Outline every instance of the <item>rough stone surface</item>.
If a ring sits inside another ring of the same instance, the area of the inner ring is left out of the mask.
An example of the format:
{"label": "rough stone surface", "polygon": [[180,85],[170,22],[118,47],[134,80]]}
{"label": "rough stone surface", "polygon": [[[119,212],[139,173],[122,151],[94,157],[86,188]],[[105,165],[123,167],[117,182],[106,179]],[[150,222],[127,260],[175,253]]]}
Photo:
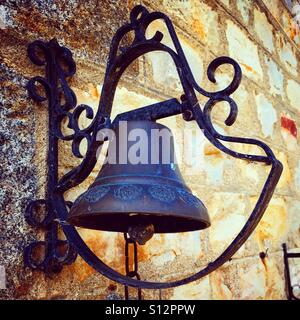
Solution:
{"label": "rough stone surface", "polygon": [[247,24],[249,21],[250,11],[251,5],[251,1],[249,0],[237,0],[236,3],[238,9],[242,17],[243,21],[243,22]]}
{"label": "rough stone surface", "polygon": [[191,300],[210,300],[211,298],[211,292],[209,282],[209,278],[207,277],[202,280],[188,285],[182,286],[175,288],[172,296],[171,299],[178,300],[182,299]]}
{"label": "rough stone surface", "polygon": [[297,71],[297,59],[290,43],[284,43],[282,47],[279,52],[280,58],[287,70],[292,74],[296,76],[297,76],[298,72]]}
{"label": "rough stone surface", "polygon": [[269,23],[267,18],[264,12],[260,12],[260,11],[255,9],[254,12],[254,27],[257,34],[259,38],[262,42],[265,47],[271,52],[274,50],[273,39],[273,29],[271,24]]}
{"label": "rough stone surface", "polygon": [[298,133],[297,124],[294,118],[291,114],[285,112],[281,114],[281,133],[284,141],[288,150],[290,151],[299,152],[298,135]]}
{"label": "rough stone surface", "polygon": [[[144,299],[195,299],[286,299],[281,243],[286,242],[290,251],[300,252],[300,162],[299,127],[300,123],[299,32],[290,13],[281,1],[197,0],[143,0],[143,4],[151,11],[157,10],[166,13],[172,19],[196,82],[209,91],[221,90],[229,84],[232,78],[232,69],[223,66],[216,71],[216,84],[207,79],[206,70],[209,63],[217,56],[230,56],[240,63],[243,73],[242,84],[232,96],[240,110],[234,126],[227,127],[224,123],[229,111],[227,103],[218,103],[212,111],[212,117],[216,130],[223,135],[257,138],[268,143],[285,168],[274,195],[261,221],[249,239],[226,264],[208,276],[191,284],[168,290],[143,290]],[[6,269],[6,290],[0,290],[0,299],[124,299],[124,287],[100,275],[81,258],[51,279],[38,272],[24,268],[22,257],[24,247],[33,240],[42,240],[45,233],[29,226],[24,219],[24,211],[28,200],[44,198],[47,175],[46,159],[47,151],[47,103],[38,104],[29,99],[25,87],[29,78],[43,74],[43,69],[31,64],[26,53],[27,44],[36,39],[49,40],[53,37],[72,50],[77,66],[77,73],[70,82],[79,103],[89,104],[96,112],[101,92],[110,42],[117,28],[129,19],[129,11],[141,1],[98,1],[94,0],[50,1],[6,1],[0,3],[0,164],[0,238],[1,242],[0,263]],[[139,272],[143,280],[168,281],[181,278],[201,269],[218,257],[242,228],[252,211],[269,172],[269,166],[234,159],[222,153],[207,140],[194,122],[183,122],[181,115],[159,121],[172,129],[175,139],[175,149],[182,174],[195,195],[201,199],[209,211],[212,224],[209,229],[188,233],[155,235],[146,245],[139,247]],[[119,84],[115,97],[112,118],[119,113],[174,97],[179,98],[183,92],[174,64],[166,54],[154,52],[138,59],[126,71]],[[95,231],[79,228],[79,233],[91,249],[106,263],[119,272],[124,273],[124,239],[122,234]],[[60,176],[79,164],[80,160],[72,156],[71,143],[60,143]],[[73,201],[92,184],[102,164],[100,160],[91,174],[81,185],[65,193],[65,199]],[[164,33],[163,44],[173,46],[162,21],[149,24],[146,35],[150,38],[158,29]],[[260,149],[247,145],[226,143],[233,150],[249,154],[262,154]],[[291,269],[292,283],[300,280],[299,263],[293,262]],[[193,163],[185,163],[185,149],[194,151]],[[82,115],[80,125],[85,127],[91,122]],[[183,135],[183,128],[193,132],[189,138]],[[134,39],[130,34],[125,40],[126,45]],[[202,106],[207,101],[199,95],[199,100]],[[136,290],[130,288],[130,296],[136,296]],[[260,251],[266,253],[264,260],[259,257]],[[69,130],[64,120],[63,130]],[[82,151],[87,147],[83,142]]]}
{"label": "rough stone surface", "polygon": [[268,68],[268,73],[270,85],[270,93],[274,95],[277,95],[283,97],[284,93],[283,79],[284,79],[282,72],[278,67],[276,63],[272,60],[268,58],[265,61],[266,64]]}
{"label": "rough stone surface", "polygon": [[287,95],[291,105],[295,110],[300,111],[299,101],[300,97],[300,87],[299,83],[293,80],[288,80],[287,87]]}
{"label": "rough stone surface", "polygon": [[265,214],[255,232],[260,246],[262,248],[268,247],[269,248],[278,248],[285,237],[287,232],[287,210],[285,200],[281,198],[274,197],[271,201],[267,209]]}
{"label": "rough stone surface", "polygon": [[262,128],[263,135],[266,137],[268,136],[272,137],[273,135],[273,128],[275,123],[277,122],[278,118],[275,110],[271,103],[268,101],[264,95],[261,94],[257,96],[256,95],[255,100],[256,100],[258,117],[260,121]]}
{"label": "rough stone surface", "polygon": [[0,226],[1,238],[0,264],[5,267],[6,273],[6,284],[7,290],[1,290],[1,296],[6,297],[18,296],[22,291],[30,296],[29,287],[31,272],[24,272],[22,257],[23,249],[30,241],[34,240],[35,236],[33,230],[25,223],[24,218],[25,207],[29,199],[33,197],[36,192],[37,180],[37,175],[36,164],[34,163],[35,141],[34,135],[35,131],[35,118],[33,105],[27,104],[28,99],[24,86],[26,82],[24,77],[7,68],[4,64],[0,64],[0,70],[1,74],[0,113],[1,120],[0,133],[1,141],[0,146],[1,150],[0,155],[1,160],[0,199],[0,212],[1,222]]}
{"label": "rough stone surface", "polygon": [[258,54],[257,46],[252,42],[250,40],[244,31],[233,22],[228,19],[227,24],[226,34],[228,42],[230,56],[236,59],[241,65],[243,72],[248,76],[256,81],[263,81],[263,73],[260,62]]}

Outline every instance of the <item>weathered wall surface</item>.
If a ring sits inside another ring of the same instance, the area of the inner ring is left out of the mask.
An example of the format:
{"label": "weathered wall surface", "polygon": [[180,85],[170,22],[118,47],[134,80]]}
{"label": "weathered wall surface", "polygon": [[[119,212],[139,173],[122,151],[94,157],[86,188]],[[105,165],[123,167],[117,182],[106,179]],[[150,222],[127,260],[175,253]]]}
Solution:
{"label": "weathered wall surface", "polygon": [[[285,299],[283,265],[281,245],[285,241],[290,249],[300,249],[300,147],[297,129],[300,124],[300,36],[289,12],[281,1],[219,0],[146,0],[141,2],[150,10],[162,11],[171,17],[195,77],[202,87],[213,90],[220,88],[230,81],[230,74],[226,71],[217,73],[217,85],[208,82],[205,71],[209,63],[216,56],[227,55],[237,60],[243,71],[242,84],[233,96],[239,106],[239,117],[231,128],[224,126],[227,110],[225,106],[216,107],[214,117],[217,128],[230,135],[256,137],[270,145],[284,165],[284,171],[274,196],[261,222],[251,237],[229,263],[196,283],[160,292],[165,299]],[[34,239],[41,239],[43,235],[27,225],[24,220],[24,211],[28,199],[43,197],[46,173],[45,163],[47,135],[47,105],[37,105],[29,99],[24,87],[28,79],[43,72],[29,62],[26,51],[27,45],[35,39],[49,40],[53,37],[72,50],[77,66],[77,72],[71,83],[79,102],[96,108],[100,95],[110,40],[117,29],[128,20],[130,10],[140,1],[116,1],[76,0],[68,1],[0,1],[0,105],[1,119],[0,134],[1,160],[0,203],[1,207],[0,234],[1,243],[0,264],[5,266],[7,274],[7,290],[0,290],[0,299],[104,299],[114,294],[123,297],[123,287],[99,275],[80,258],[53,279],[45,278],[43,274],[24,269],[22,255],[23,247]],[[157,235],[139,250],[141,278],[149,280],[176,279],[204,267],[207,263],[218,256],[240,230],[250,213],[268,173],[268,167],[236,160],[217,151],[206,141],[198,155],[204,165],[190,176],[189,167],[181,165],[181,169],[190,187],[206,205],[210,213],[212,225],[208,230],[178,235]],[[113,114],[173,97],[179,97],[182,92],[175,68],[168,56],[160,53],[151,53],[140,59],[127,71],[119,85],[114,106]],[[80,229],[81,235],[96,254],[117,270],[124,272],[123,235],[96,232]],[[62,145],[61,172],[67,172],[78,162],[70,160],[70,147]],[[172,129],[197,126],[185,122],[179,116],[162,121]],[[96,169],[90,178],[66,198],[73,200],[86,189],[96,174]],[[158,299],[159,291],[144,290],[144,297]],[[292,268],[292,281],[300,281],[300,268]],[[154,23],[149,26],[148,34],[153,34],[162,24]],[[267,251],[267,257],[262,260],[258,254]],[[167,36],[163,41],[170,43]]]}

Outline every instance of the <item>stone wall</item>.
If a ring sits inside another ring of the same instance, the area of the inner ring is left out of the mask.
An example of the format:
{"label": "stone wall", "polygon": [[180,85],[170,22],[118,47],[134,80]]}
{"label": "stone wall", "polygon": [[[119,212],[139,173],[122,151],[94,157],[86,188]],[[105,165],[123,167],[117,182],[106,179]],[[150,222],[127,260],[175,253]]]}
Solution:
{"label": "stone wall", "polygon": [[[168,290],[143,290],[144,298],[185,299],[285,299],[283,263],[281,244],[286,241],[289,250],[300,250],[300,148],[297,130],[300,124],[300,33],[284,1],[244,0],[171,0],[117,1],[75,0],[69,1],[5,0],[0,2],[0,79],[1,83],[0,102],[1,121],[0,134],[1,158],[0,219],[0,264],[6,268],[7,288],[0,291],[0,299],[105,299],[111,297],[124,297],[124,287],[99,275],[80,258],[52,279],[23,267],[22,249],[34,239],[42,239],[43,233],[28,226],[23,219],[27,201],[44,196],[46,179],[47,111],[46,104],[38,105],[28,98],[25,87],[27,80],[43,71],[30,63],[26,50],[28,44],[35,39],[49,40],[54,37],[73,51],[78,70],[71,82],[79,103],[85,103],[96,109],[99,100],[110,40],[117,29],[128,20],[130,10],[137,4],[142,3],[151,11],[157,10],[168,14],[173,22],[197,82],[206,89],[214,90],[224,87],[230,80],[228,69],[218,72],[216,85],[211,84],[206,77],[206,67],[216,56],[225,55],[232,57],[241,65],[243,73],[242,83],[233,96],[239,107],[238,119],[232,127],[226,127],[224,123],[228,110],[224,104],[217,107],[213,114],[216,125],[225,134],[258,138],[270,146],[284,166],[283,174],[272,200],[261,222],[250,238],[231,260],[215,272],[195,283]],[[212,226],[205,231],[171,235],[155,235],[151,241],[139,248],[141,279],[154,280],[167,280],[179,278],[201,268],[218,256],[240,230],[251,211],[269,171],[268,167],[233,159],[217,150],[205,140],[198,152],[203,166],[190,176],[189,167],[181,165],[181,169],[190,187],[205,204],[211,216]],[[113,110],[113,116],[120,112],[181,95],[182,91],[174,65],[168,56],[162,53],[150,53],[141,58],[128,69],[119,84]],[[80,229],[80,234],[95,253],[116,270],[124,272],[123,235]],[[72,159],[69,145],[60,145],[61,157],[61,174],[70,170],[78,161]],[[172,129],[196,128],[195,124],[184,122],[180,116],[161,121]],[[65,197],[73,200],[86,189],[97,174],[96,169],[89,179]],[[292,270],[292,281],[300,281],[300,269],[295,263]],[[155,22],[148,27],[149,35],[165,25]],[[268,252],[265,259],[259,257],[259,252]],[[163,41],[168,44],[171,40],[166,36]],[[243,151],[250,152],[249,148],[243,147]]]}

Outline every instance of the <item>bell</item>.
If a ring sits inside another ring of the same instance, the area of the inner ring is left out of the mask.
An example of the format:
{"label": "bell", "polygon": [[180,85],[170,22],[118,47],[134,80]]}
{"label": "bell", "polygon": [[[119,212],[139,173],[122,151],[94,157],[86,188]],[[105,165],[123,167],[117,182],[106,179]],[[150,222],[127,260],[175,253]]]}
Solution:
{"label": "bell", "polygon": [[[151,226],[153,233],[168,233],[192,231],[206,228],[210,226],[210,222],[207,210],[201,201],[195,197],[185,183],[179,171],[175,158],[173,137],[170,129],[163,125],[150,121],[125,121],[117,123],[114,130],[115,136],[109,141],[107,161],[103,165],[95,181],[86,192],[81,195],[74,203],[70,210],[68,220],[72,224],[79,227],[107,231],[128,233],[133,226]],[[139,141],[135,141],[134,136],[140,137]],[[165,143],[168,139],[169,144]]]}

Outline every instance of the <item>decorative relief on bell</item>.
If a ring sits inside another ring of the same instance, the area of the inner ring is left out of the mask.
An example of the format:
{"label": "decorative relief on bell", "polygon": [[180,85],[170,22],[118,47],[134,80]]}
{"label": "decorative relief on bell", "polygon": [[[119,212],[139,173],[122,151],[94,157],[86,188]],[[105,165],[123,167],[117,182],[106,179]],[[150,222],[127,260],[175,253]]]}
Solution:
{"label": "decorative relief on bell", "polygon": [[177,191],[180,197],[184,202],[190,206],[201,207],[202,205],[202,204],[194,195],[189,193],[184,190],[178,188]]}
{"label": "decorative relief on bell", "polygon": [[133,185],[127,184],[129,185],[123,185],[119,187],[117,187],[114,191],[114,197],[119,199],[122,200],[135,200],[141,197],[142,193],[143,193],[143,189],[141,186]]}
{"label": "decorative relief on bell", "polygon": [[95,203],[100,200],[110,191],[110,187],[108,186],[96,186],[96,187],[89,189],[86,193],[84,197],[86,201],[93,203]]}
{"label": "decorative relief on bell", "polygon": [[132,200],[136,200],[140,198],[147,193],[149,193],[153,199],[168,203],[174,201],[177,195],[183,201],[190,206],[200,207],[202,204],[194,195],[182,189],[169,186],[158,185],[154,185],[150,187],[146,190],[141,186],[130,184],[125,184],[121,186],[97,186],[90,189],[78,197],[78,199],[73,203],[76,204],[82,200],[92,203],[94,203],[100,200],[106,196],[109,192],[113,190],[113,194],[114,198],[121,200],[127,201]]}
{"label": "decorative relief on bell", "polygon": [[160,185],[154,185],[149,188],[149,192],[152,197],[157,200],[168,203],[174,201],[176,197],[175,192],[169,187],[164,186]]}

